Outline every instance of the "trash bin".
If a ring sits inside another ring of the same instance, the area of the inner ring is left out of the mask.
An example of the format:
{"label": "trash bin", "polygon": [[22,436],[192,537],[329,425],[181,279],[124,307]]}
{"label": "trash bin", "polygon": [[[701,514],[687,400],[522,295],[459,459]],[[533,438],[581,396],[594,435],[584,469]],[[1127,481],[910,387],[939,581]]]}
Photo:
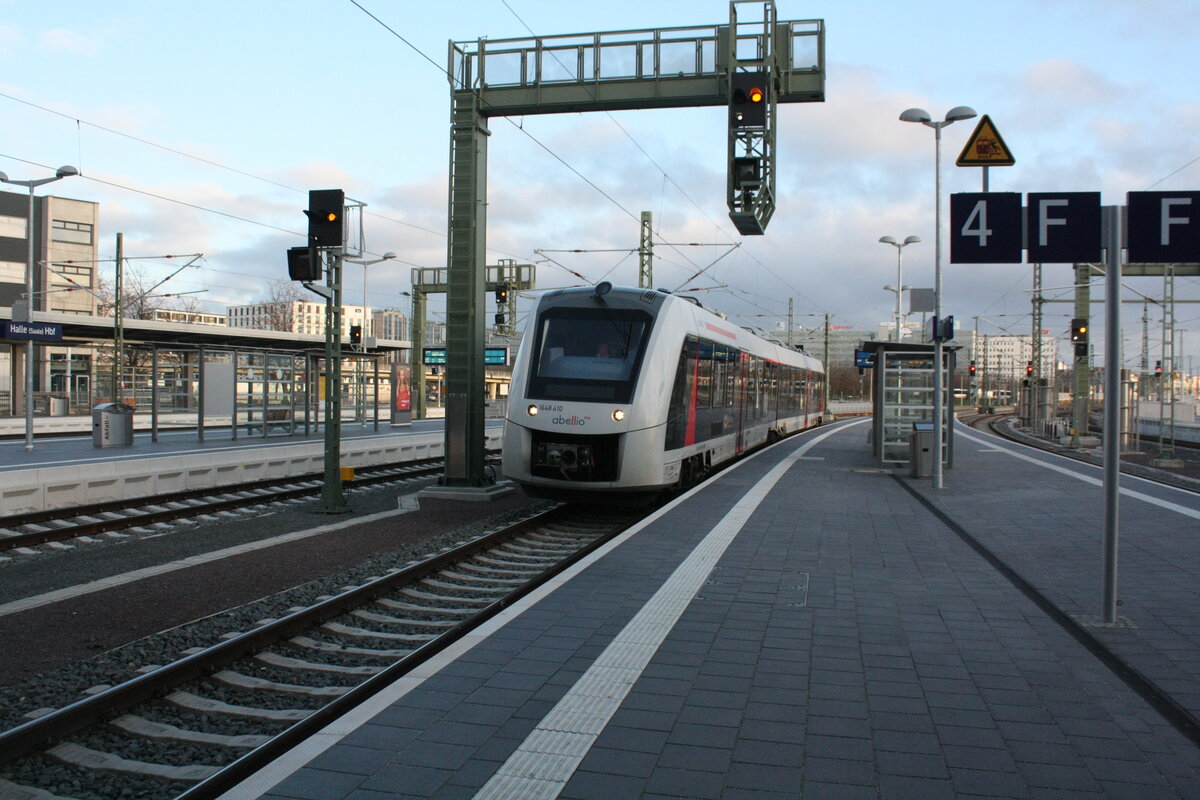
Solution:
{"label": "trash bin", "polygon": [[66,416],[68,412],[68,399],[64,397],[49,397],[49,416],[53,417]]}
{"label": "trash bin", "polygon": [[934,459],[934,423],[919,422],[912,425],[912,432],[910,440],[910,460],[911,476],[916,477],[931,477],[933,473]]}
{"label": "trash bin", "polygon": [[123,403],[103,403],[93,407],[93,445],[98,448],[131,446],[133,442],[132,422],[133,418],[133,410]]}

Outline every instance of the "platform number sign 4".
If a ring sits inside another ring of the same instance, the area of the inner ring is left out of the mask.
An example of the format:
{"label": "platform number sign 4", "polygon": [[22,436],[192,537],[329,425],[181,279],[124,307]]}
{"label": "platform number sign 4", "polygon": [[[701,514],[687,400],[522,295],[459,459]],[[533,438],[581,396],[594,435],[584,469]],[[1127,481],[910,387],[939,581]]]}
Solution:
{"label": "platform number sign 4", "polygon": [[963,193],[951,195],[951,230],[950,242],[952,263],[1019,263],[1022,259],[1022,200],[1021,193]]}

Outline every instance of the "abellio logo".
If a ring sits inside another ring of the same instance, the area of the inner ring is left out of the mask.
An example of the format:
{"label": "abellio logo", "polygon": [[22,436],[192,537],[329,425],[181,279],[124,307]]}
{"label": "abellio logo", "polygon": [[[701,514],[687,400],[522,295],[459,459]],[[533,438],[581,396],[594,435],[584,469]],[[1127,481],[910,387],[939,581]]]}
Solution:
{"label": "abellio logo", "polygon": [[581,417],[572,415],[574,416],[568,417],[560,416],[554,417],[551,421],[552,424],[557,424],[571,426],[584,426],[591,417]]}

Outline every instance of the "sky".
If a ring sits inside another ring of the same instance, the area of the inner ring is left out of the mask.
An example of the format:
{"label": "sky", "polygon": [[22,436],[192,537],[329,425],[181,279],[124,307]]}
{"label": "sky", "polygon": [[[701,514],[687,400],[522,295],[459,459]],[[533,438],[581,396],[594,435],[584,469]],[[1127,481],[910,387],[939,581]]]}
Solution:
{"label": "sky", "polygon": [[[1101,191],[1104,205],[1124,205],[1126,191],[1200,189],[1200,102],[1195,55],[1200,39],[1200,1],[1045,0],[982,4],[929,0],[843,0],[823,3],[777,0],[778,20],[823,19],[826,31],[826,102],[780,105],[776,143],[777,208],[763,237],[738,236],[725,207],[726,110],[720,107],[536,116],[489,120],[487,259],[537,263],[539,290],[598,282],[637,285],[639,213],[654,213],[656,287],[687,290],[744,325],[775,331],[793,300],[798,326],[839,325],[874,330],[892,319],[898,259],[881,235],[922,237],[904,250],[904,285],[934,286],[934,131],[897,119],[906,107],[925,107],[937,119],[959,104],[989,115],[1017,162],[990,170],[991,191]],[[446,265],[450,90],[446,77],[448,42],[726,24],[730,4],[711,0],[574,3],[540,0],[459,0],[450,4],[393,0],[215,0],[202,4],[165,0],[0,2],[0,170],[17,179],[41,177],[68,163],[82,173],[39,191],[100,203],[99,250],[110,258],[117,232],[152,284],[179,267],[156,256],[203,253],[205,257],[163,286],[211,312],[267,298],[272,283],[286,278],[285,250],[303,244],[308,189],[339,188],[366,205],[363,218],[366,259],[394,251],[397,259],[367,267],[369,305],[409,310],[410,268]],[[943,258],[943,310],[984,333],[1030,333],[1031,264],[951,265],[947,246]],[[977,119],[943,129],[943,194],[981,190],[981,170],[953,165]],[[1200,358],[1200,305],[1176,309],[1177,353]],[[1136,366],[1142,343],[1141,305],[1123,306],[1124,363]],[[1071,303],[1046,304],[1043,323],[1066,356]],[[1069,264],[1042,268],[1047,298],[1071,299]],[[1126,278],[1125,298],[1163,297],[1162,278]],[[363,267],[345,268],[346,303],[361,303]],[[1200,278],[1177,278],[1176,299],[1200,300]],[[1160,348],[1162,311],[1150,307],[1150,361]],[[1095,305],[1092,330],[1101,331],[1103,308]],[[950,212],[943,200],[943,242]]]}

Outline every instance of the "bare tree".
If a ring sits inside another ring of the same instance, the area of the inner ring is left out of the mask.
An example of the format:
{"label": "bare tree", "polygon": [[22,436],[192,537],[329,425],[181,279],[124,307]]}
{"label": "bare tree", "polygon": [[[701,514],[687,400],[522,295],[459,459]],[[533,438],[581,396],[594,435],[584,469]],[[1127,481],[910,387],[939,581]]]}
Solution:
{"label": "bare tree", "polygon": [[[124,317],[128,319],[153,319],[155,310],[166,307],[164,296],[149,294],[152,285],[140,269],[135,266],[125,266],[122,277],[121,306]],[[113,316],[115,307],[115,280],[105,275],[99,275],[97,283],[98,306],[96,312],[101,316]]]}
{"label": "bare tree", "polygon": [[258,317],[258,327],[272,330],[293,331],[295,302],[301,299],[300,290],[294,281],[280,279],[272,282],[267,295],[258,301],[264,308],[264,314]]}
{"label": "bare tree", "polygon": [[176,295],[174,302],[174,308],[185,312],[196,313],[201,311],[201,302],[199,298],[191,295]]}

